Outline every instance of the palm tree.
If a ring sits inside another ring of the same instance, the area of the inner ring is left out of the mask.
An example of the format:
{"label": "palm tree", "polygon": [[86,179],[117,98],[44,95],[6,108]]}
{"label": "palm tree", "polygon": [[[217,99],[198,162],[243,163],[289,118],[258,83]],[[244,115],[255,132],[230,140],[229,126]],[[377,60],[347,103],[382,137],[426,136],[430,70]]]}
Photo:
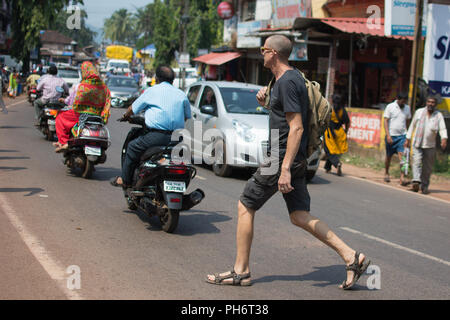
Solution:
{"label": "palm tree", "polygon": [[132,45],[135,43],[137,37],[136,34],[136,19],[132,13],[127,11],[127,9],[120,9],[115,11],[111,17],[105,20],[103,29],[105,38],[109,39],[114,43],[119,43],[123,44]]}

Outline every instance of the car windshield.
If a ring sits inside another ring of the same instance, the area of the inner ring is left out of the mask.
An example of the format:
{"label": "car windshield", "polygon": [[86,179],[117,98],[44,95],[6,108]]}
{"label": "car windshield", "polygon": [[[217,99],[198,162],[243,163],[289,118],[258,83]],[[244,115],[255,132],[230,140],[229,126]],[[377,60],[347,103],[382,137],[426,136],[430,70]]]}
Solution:
{"label": "car windshield", "polygon": [[268,110],[264,108],[259,105],[256,99],[257,89],[245,88],[220,88],[220,90],[226,109],[228,113],[249,114],[268,114]]}
{"label": "car windshield", "polygon": [[134,88],[138,88],[138,86],[135,80],[131,78],[110,78],[107,83],[108,86],[111,87],[121,87]]}
{"label": "car windshield", "polygon": [[67,78],[76,79],[80,77],[79,72],[75,70],[64,70],[60,69],[59,71],[58,69],[58,76],[62,78]]}
{"label": "car windshield", "polygon": [[115,68],[124,68],[124,69],[129,67],[127,63],[112,62],[111,64],[110,62],[110,67]]}

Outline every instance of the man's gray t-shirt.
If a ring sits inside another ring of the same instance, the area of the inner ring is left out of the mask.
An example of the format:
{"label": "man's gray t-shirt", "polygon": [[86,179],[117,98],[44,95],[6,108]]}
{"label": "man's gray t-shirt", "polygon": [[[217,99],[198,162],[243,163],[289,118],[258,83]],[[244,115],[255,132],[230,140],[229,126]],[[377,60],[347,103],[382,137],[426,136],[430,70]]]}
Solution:
{"label": "man's gray t-shirt", "polygon": [[[296,69],[286,71],[281,78],[276,81],[273,87],[270,97],[270,103],[269,126],[270,130],[275,129],[279,129],[279,161],[281,162],[285,156],[287,145],[287,141],[289,133],[289,125],[286,119],[286,112],[300,113],[302,117],[302,121],[304,129],[299,150],[294,160],[296,163],[306,159],[308,124],[309,99],[304,80],[300,73]],[[269,145],[272,146],[272,137],[270,134]],[[276,150],[271,147],[271,153],[273,156]]]}

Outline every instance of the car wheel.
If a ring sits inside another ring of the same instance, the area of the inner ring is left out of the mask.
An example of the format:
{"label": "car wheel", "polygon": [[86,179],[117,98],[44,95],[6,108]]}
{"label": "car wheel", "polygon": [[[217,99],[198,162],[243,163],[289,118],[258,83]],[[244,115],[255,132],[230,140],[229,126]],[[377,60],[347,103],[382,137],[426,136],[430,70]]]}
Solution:
{"label": "car wheel", "polygon": [[[225,146],[224,142],[221,140],[215,144],[214,149],[214,156],[213,154],[214,160],[214,164],[212,165],[213,171],[217,176],[225,177],[230,176],[232,171],[232,167],[226,164],[226,153]],[[223,159],[222,163],[217,163],[216,159],[220,159],[222,158]],[[216,155],[216,150],[218,151]]]}

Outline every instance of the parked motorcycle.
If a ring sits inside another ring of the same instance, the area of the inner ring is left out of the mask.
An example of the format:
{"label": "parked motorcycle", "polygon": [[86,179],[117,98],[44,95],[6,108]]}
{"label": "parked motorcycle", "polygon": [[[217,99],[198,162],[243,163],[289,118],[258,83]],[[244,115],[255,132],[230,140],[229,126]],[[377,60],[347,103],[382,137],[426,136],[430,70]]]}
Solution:
{"label": "parked motorcycle", "polygon": [[71,137],[68,142],[68,149],[63,151],[64,163],[74,173],[78,176],[88,179],[90,179],[94,170],[94,166],[105,162],[107,158],[106,153],[107,148],[110,146],[110,136],[109,131],[103,122],[103,119],[99,116],[95,116],[86,114],[82,114],[79,119],[78,126],[78,135],[75,137]]}
{"label": "parked motorcycle", "polygon": [[[168,233],[172,233],[178,225],[180,211],[188,210],[201,202],[205,195],[201,189],[197,189],[189,194],[185,194],[190,182],[196,175],[196,168],[172,158],[172,151],[179,142],[172,142],[167,146],[160,146],[152,147],[143,154],[135,170],[131,187],[123,190],[129,210],[135,210],[139,209],[151,216],[157,216],[161,223],[163,230]],[[125,159],[128,144],[136,138],[147,133],[148,130],[145,124],[145,118],[141,115],[133,115],[128,118],[122,118],[117,120],[122,122],[127,121],[132,124],[140,125],[142,127],[133,127],[129,132],[122,148],[122,166]]]}

